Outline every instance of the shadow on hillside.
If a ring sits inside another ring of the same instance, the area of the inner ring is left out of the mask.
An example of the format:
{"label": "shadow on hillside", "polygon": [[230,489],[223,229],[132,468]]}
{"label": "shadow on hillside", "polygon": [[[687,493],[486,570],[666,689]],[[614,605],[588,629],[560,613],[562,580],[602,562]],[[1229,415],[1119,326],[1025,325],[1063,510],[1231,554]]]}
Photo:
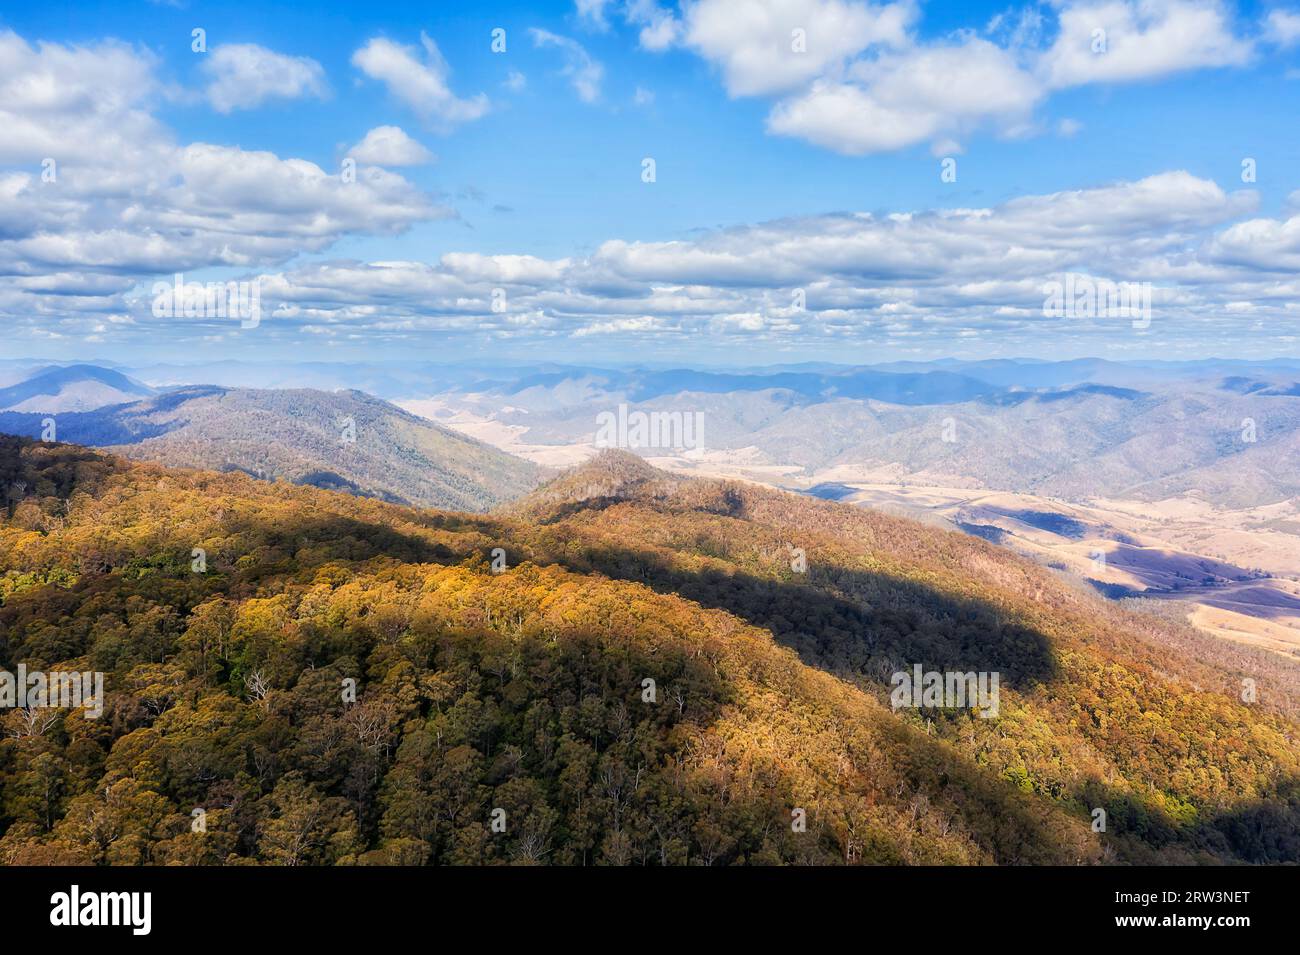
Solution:
{"label": "shadow on hillside", "polygon": [[[916,580],[843,568],[812,568],[796,580],[762,576],[732,567],[693,571],[672,566],[670,557],[657,550],[587,544],[577,549],[533,541],[530,546],[516,543],[517,529],[493,520],[457,514],[425,515],[429,531],[473,535],[505,546],[512,566],[525,559],[542,566],[554,565],[579,574],[599,573],[613,579],[642,584],[661,594],[680,596],[711,609],[720,609],[771,632],[777,641],[795,651],[804,663],[842,676],[860,676],[887,687],[893,673],[921,664],[925,670],[998,673],[1001,686],[1021,690],[1056,679],[1059,667],[1048,637],[1014,621],[993,605],[979,601],[957,601]],[[362,561],[383,555],[417,563],[453,564],[477,554],[488,560],[488,548],[451,546],[375,524],[335,515],[296,520],[280,528],[260,527],[259,532],[281,560],[294,556],[315,563],[338,559]]]}
{"label": "shadow on hillside", "polygon": [[[817,568],[796,580],[769,578],[728,567],[697,571],[675,568],[664,551],[579,543],[563,538],[524,545],[510,523],[456,514],[421,513],[411,526],[466,537],[441,541],[345,515],[289,513],[273,522],[256,513],[233,512],[223,530],[257,545],[246,577],[312,568],[334,560],[361,561],[384,557],[415,563],[455,564],[472,555],[486,557],[483,541],[501,542],[515,566],[526,559],[583,574],[598,573],[729,612],[769,631],[811,666],[887,684],[891,672],[920,662],[926,669],[1000,672],[1003,686],[1024,688],[1057,678],[1057,664],[1047,637],[1010,620],[991,604],[953,600],[918,581],[840,568]],[[992,860],[1006,864],[1062,864],[1099,861],[1100,840],[1089,836],[1086,817],[1051,799],[1025,794],[969,754],[880,708],[868,715],[873,737],[854,755],[884,757],[848,771],[857,779],[839,802],[808,820],[821,851],[805,852],[788,832],[789,811],[805,784],[781,765],[767,791],[728,812],[760,820],[731,844],[705,847],[698,832],[670,828],[682,816],[655,806],[665,823],[657,845],[638,845],[630,861],[676,858],[677,847],[688,846],[687,858],[724,863],[775,855],[793,861],[824,862],[827,850],[860,862],[946,861],[944,837],[952,825]],[[1293,861],[1297,853],[1295,795],[1289,800],[1238,806],[1183,830],[1136,804],[1117,811],[1111,837],[1157,849],[1171,844],[1253,862]],[[636,652],[622,660],[605,652],[604,635],[594,632],[567,649],[571,656],[556,667],[556,697],[573,704],[593,698],[635,714],[627,691],[649,672],[668,687],[695,667],[694,683],[701,708],[690,717],[703,726],[714,722],[726,693],[715,671],[690,653]],[[484,641],[476,667],[504,699],[513,682],[507,647]],[[496,743],[483,739],[484,754],[495,755]],[[184,554],[174,570],[187,576]],[[82,599],[68,593],[69,612]]]}
{"label": "shadow on hillside", "polygon": [[[1245,802],[1217,812],[1207,812],[1179,821],[1155,801],[1144,800],[1139,793],[1122,792],[1092,780],[1081,788],[1079,799],[1085,806],[1104,809],[1108,840],[1120,840],[1117,846],[1129,856],[1126,861],[1142,864],[1168,864],[1172,852],[1176,861],[1203,861],[1206,855],[1218,860],[1267,865],[1300,863],[1300,780],[1287,779],[1280,783],[1273,799]],[[1144,853],[1151,850],[1162,854],[1154,859]]]}
{"label": "shadow on hillside", "polygon": [[841,675],[855,674],[888,686],[892,673],[920,664],[927,670],[1000,673],[1000,685],[1018,690],[1054,680],[1059,672],[1054,652],[1047,636],[1010,620],[993,605],[975,601],[957,602],[918,581],[842,568],[825,571],[810,569],[807,580],[793,581],[763,577],[735,569],[708,569],[699,573],[676,568],[657,551],[587,547],[576,554],[534,556],[539,563],[557,563],[577,573],[598,572],[615,579],[641,583],[660,593],[678,595],[710,608],[725,610],[752,624],[770,630],[779,642],[797,652],[804,663]]}
{"label": "shadow on hillside", "polygon": [[[886,687],[893,672],[921,663],[926,670],[997,671],[1004,687],[1023,689],[1058,678],[1058,665],[1048,637],[1011,620],[995,606],[976,601],[956,601],[915,580],[842,568],[817,569],[796,580],[771,579],[729,567],[694,571],[675,567],[661,550],[591,545],[561,551],[542,541],[522,546],[510,524],[460,514],[426,514],[425,528],[503,544],[513,566],[524,560],[581,574],[597,573],[725,611],[768,630],[806,664],[839,675],[858,675]],[[995,861],[1004,864],[1063,864],[1099,861],[1100,842],[1088,838],[1088,819],[1059,802],[1018,792],[1014,785],[908,721],[893,719],[883,710],[874,730],[888,741],[889,757],[906,789],[958,823]],[[1293,862],[1300,858],[1297,797],[1238,806],[1187,825],[1135,797],[1102,787],[1081,797],[1084,805],[1107,807],[1109,840],[1134,861],[1151,861],[1150,852],[1206,853],[1218,859],[1263,863]],[[483,546],[447,544],[353,518],[334,515],[323,518],[297,518],[280,527],[257,526],[268,548],[307,567],[331,560],[365,561],[380,556],[421,563],[454,564],[474,555],[487,557]],[[858,861],[892,864],[902,861],[899,844],[887,838],[862,849]],[[735,845],[718,855],[721,862],[760,851],[759,844]],[[821,833],[822,849],[845,845],[832,826]],[[595,685],[575,687],[576,698],[604,692]],[[718,715],[705,709],[695,715],[707,724]],[[754,810],[781,815],[780,804]],[[653,662],[646,661],[637,672],[653,672]],[[778,788],[793,790],[792,782],[783,779]]]}
{"label": "shadow on hillside", "polygon": [[100,447],[137,444],[148,439],[161,436],[184,425],[183,421],[156,423],[146,421],[143,416],[126,415],[127,410],[142,406],[143,401],[110,406],[88,412],[65,412],[56,414],[21,412],[0,412],[0,432],[39,441],[46,429],[46,422],[52,418],[57,421],[57,435],[62,442],[81,446]]}
{"label": "shadow on hillside", "polygon": [[1300,864],[1300,780],[1291,778],[1278,787],[1278,796],[1270,801],[1258,801],[1237,806],[1209,818],[1197,828],[1196,835],[1209,844],[1212,852],[1217,842],[1224,841],[1238,857],[1252,864]]}
{"label": "shadow on hillside", "polygon": [[448,564],[457,562],[467,556],[441,543],[386,526],[338,514],[305,518],[273,524],[243,521],[237,515],[229,527],[232,534],[248,533],[257,540],[258,564],[268,566],[291,560],[299,566],[310,567],[333,561],[365,561],[380,557],[389,557],[410,563]]}
{"label": "shadow on hillside", "polygon": [[590,544],[577,549],[541,541],[518,544],[518,529],[487,517],[426,513],[418,520],[432,534],[467,535],[489,543],[436,539],[338,514],[298,516],[275,523],[244,524],[236,514],[228,529],[234,535],[245,532],[257,542],[255,566],[267,574],[284,570],[288,561],[305,568],[334,560],[361,561],[386,556],[412,563],[450,564],[477,555],[489,560],[490,546],[505,546],[511,566],[526,560],[583,574],[599,573],[616,580],[640,583],[661,594],[676,595],[711,609],[720,609],[771,632],[777,641],[795,651],[804,663],[843,676],[859,676],[887,687],[893,674],[920,664],[925,670],[998,673],[1001,687],[1023,689],[1055,680],[1059,668],[1050,641],[1044,635],[1019,624],[988,602],[954,600],[919,581],[838,567],[811,569],[793,580],[762,576],[730,566],[696,571],[673,566],[671,557],[658,550]]}

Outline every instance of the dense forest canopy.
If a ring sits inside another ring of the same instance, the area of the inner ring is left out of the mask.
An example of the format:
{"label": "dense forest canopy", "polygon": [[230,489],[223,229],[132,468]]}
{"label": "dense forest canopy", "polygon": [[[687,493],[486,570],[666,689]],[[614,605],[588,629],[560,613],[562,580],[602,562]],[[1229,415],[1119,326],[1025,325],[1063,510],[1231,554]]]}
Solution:
{"label": "dense forest canopy", "polygon": [[[0,437],[0,669],[103,671],[107,689],[98,720],[77,709],[0,714],[0,860],[7,864],[587,864],[1300,862],[1300,756],[1296,668],[1270,654],[1222,645],[1175,622],[1124,610],[986,542],[859,509],[733,483],[673,480],[625,454],[609,453],[490,517],[408,508],[323,490],[131,462],[71,446]],[[919,664],[931,669],[999,672],[1002,698],[996,719],[965,710],[890,708],[890,674]]]}

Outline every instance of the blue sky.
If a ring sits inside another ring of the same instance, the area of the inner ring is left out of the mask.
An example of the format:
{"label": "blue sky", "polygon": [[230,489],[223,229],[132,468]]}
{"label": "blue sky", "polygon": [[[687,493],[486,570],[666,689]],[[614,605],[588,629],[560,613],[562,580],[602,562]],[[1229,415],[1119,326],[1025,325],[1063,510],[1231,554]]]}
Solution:
{"label": "blue sky", "polygon": [[[125,2],[7,9],[0,17],[12,63],[0,120],[19,133],[0,158],[14,198],[0,209],[0,314],[14,328],[3,349],[54,358],[211,355],[409,357],[412,348],[449,357],[643,357],[689,360],[1105,354],[1116,357],[1295,354],[1300,171],[1300,7],[1183,1],[1044,4],[871,4],[830,0],[699,0],[693,3],[413,4]],[[211,319],[158,321],[150,312],[152,284],[181,270],[188,279],[259,278],[267,318],[252,329]],[[1043,316],[1041,287],[1067,273],[1155,285],[1150,328],[1088,315],[1061,322]],[[373,194],[358,202],[333,181],[370,130],[386,126],[437,157],[414,165],[374,158]],[[59,181],[39,182],[44,159],[61,159]],[[312,163],[320,180],[301,184],[296,160]],[[806,50],[792,60],[791,30],[804,29]],[[205,29],[207,52],[191,51],[192,29]],[[941,181],[942,159],[956,159],[956,181]],[[790,313],[793,289],[805,289],[807,309]],[[865,213],[871,225],[845,229],[845,216]],[[1106,50],[1093,50],[1095,24],[1106,28]],[[495,28],[505,29],[506,52],[490,49]],[[655,182],[641,181],[644,158],[655,159]],[[1242,182],[1242,159],[1255,160],[1255,181]],[[194,143],[220,148],[196,159]],[[303,188],[286,194],[281,173]]]}

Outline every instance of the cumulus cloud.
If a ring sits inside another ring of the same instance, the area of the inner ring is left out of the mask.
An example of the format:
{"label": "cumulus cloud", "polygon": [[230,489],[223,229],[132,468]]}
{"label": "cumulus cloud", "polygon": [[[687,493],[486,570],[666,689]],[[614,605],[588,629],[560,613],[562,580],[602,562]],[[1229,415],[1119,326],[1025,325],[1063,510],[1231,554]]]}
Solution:
{"label": "cumulus cloud", "polygon": [[845,82],[818,81],[805,93],[780,102],[769,117],[768,128],[773,133],[799,137],[847,154],[863,154],[896,149],[942,136],[961,136],[983,122],[996,122],[1005,127],[1024,121],[1043,94],[1007,52],[982,39],[971,38],[957,45],[916,49],[854,64]]}
{"label": "cumulus cloud", "polygon": [[625,15],[628,22],[639,28],[638,43],[644,49],[655,52],[664,51],[680,39],[682,25],[669,9],[662,7],[654,0],[626,0]]}
{"label": "cumulus cloud", "polygon": [[383,83],[392,95],[406,104],[419,116],[437,125],[449,126],[475,120],[486,114],[490,106],[486,95],[481,93],[467,99],[456,96],[448,86],[449,68],[434,40],[421,31],[422,57],[415,47],[402,45],[381,37],[373,38],[353,54],[352,63],[367,76]]}
{"label": "cumulus cloud", "polygon": [[1033,279],[1061,269],[1096,268],[1118,272],[1142,267],[1132,257],[1136,248],[1147,258],[1175,252],[1195,232],[1252,211],[1254,193],[1227,194],[1212,182],[1176,171],[1129,183],[1019,198],[992,209],[960,209],[880,217],[858,214],[783,221],[717,233],[699,240],[652,243],[613,241],[600,245],[587,267],[645,283],[704,284],[741,287],[836,281],[908,284],[938,281],[950,288],[995,276],[1003,281]]}
{"label": "cumulus cloud", "polygon": [[1054,43],[1040,58],[1039,71],[1048,87],[1059,88],[1099,82],[1122,82],[1149,79],[1191,69],[1245,64],[1251,54],[1250,43],[1234,35],[1229,15],[1217,0],[1103,0],[1066,6],[1059,11],[1059,33]]}
{"label": "cumulus cloud", "polygon": [[701,0],[685,8],[683,44],[719,67],[730,96],[747,96],[784,92],[818,79],[831,67],[877,43],[896,47],[907,43],[907,29],[917,12],[910,1],[878,6],[839,0]]}
{"label": "cumulus cloud", "polygon": [[[1022,197],[984,208],[899,209],[892,214],[849,212],[758,223],[661,243],[612,239],[572,258],[452,251],[431,262],[301,261],[301,253],[326,253],[345,236],[399,233],[417,223],[453,213],[391,169],[428,153],[396,126],[372,128],[352,152],[361,162],[354,182],[307,160],[207,143],[181,143],[150,111],[159,89],[150,54],[122,44],[32,45],[11,33],[0,35],[0,317],[30,336],[101,336],[116,343],[156,332],[142,288],[175,272],[224,267],[227,274],[265,274],[262,300],[275,334],[329,337],[453,334],[614,341],[704,334],[781,341],[950,341],[956,334],[1057,333],[1067,329],[1042,315],[1043,285],[1067,271],[1156,284],[1156,329],[1175,323],[1183,336],[1205,330],[1207,343],[1241,323],[1243,301],[1252,303],[1251,319],[1296,335],[1300,292],[1300,203],[1278,217],[1260,216],[1255,191],[1228,191],[1212,181],[1177,169],[1134,181]],[[884,39],[842,56],[804,86],[772,94],[772,131],[822,140],[829,148],[867,152],[926,141],[938,143],[980,127],[1003,128],[1021,120],[1048,94],[1032,43],[965,34],[933,42]],[[40,163],[49,156],[58,159],[58,182],[41,182]],[[418,100],[429,83],[417,78],[401,88]],[[424,57],[404,52],[423,71],[436,59],[426,46]],[[493,307],[497,289],[505,291],[506,310]],[[806,309],[792,305],[796,288],[804,293]]]}
{"label": "cumulus cloud", "polygon": [[[621,7],[626,23],[642,26],[641,46],[656,49],[679,45],[714,65],[729,95],[774,97],[767,123],[769,133],[799,138],[852,156],[888,151],[923,143],[955,143],[981,129],[1016,136],[1033,127],[1032,112],[1056,91],[1087,84],[1136,82],[1188,70],[1245,65],[1253,54],[1252,41],[1236,34],[1231,16],[1221,0],[1057,0],[1047,18],[1038,7],[995,15],[981,34],[967,30],[924,40],[920,35],[921,7],[913,0],[873,3],[862,0],[694,0],[682,3],[679,17],[651,0],[635,0]],[[1274,10],[1265,30],[1275,43],[1286,46],[1300,36],[1300,16]],[[644,31],[656,25],[652,44]]]}
{"label": "cumulus cloud", "polygon": [[423,165],[433,161],[435,157],[426,147],[414,140],[399,127],[386,125],[370,129],[363,139],[348,152],[358,163],[388,167],[399,167]]}
{"label": "cumulus cloud", "polygon": [[31,44],[12,31],[0,31],[0,152],[0,163],[35,164],[47,157],[66,162],[97,160],[112,154],[124,168],[140,158],[140,144],[153,142],[165,134],[143,104],[157,91],[153,55],[113,40],[89,45]]}
{"label": "cumulus cloud", "polygon": [[[44,327],[56,330],[71,312],[124,313],[124,295],[136,284],[161,274],[215,267],[246,269],[279,265],[304,252],[323,251],[348,234],[396,234],[419,222],[455,214],[397,174],[375,167],[362,167],[352,182],[307,160],[207,143],[182,144],[150,113],[149,104],[158,88],[151,55],[114,42],[82,46],[45,43],[34,47],[12,33],[0,34],[0,120],[8,133],[0,139],[0,161],[15,168],[0,171],[0,313],[27,324],[55,315],[66,317]],[[50,179],[41,177],[49,159]]]}
{"label": "cumulus cloud", "polygon": [[1300,214],[1283,220],[1259,218],[1236,224],[1217,235],[1208,248],[1208,257],[1216,262],[1264,272],[1300,272]]}
{"label": "cumulus cloud", "polygon": [[[450,214],[401,177],[376,167],[361,168],[352,183],[305,160],[280,158],[274,154],[200,143],[156,151],[157,177],[125,195],[99,189],[90,181],[77,189],[73,216],[46,215],[51,190],[27,181],[4,210],[15,218],[0,225],[0,264],[25,273],[55,268],[76,268],[124,273],[162,272],[221,265],[243,267],[282,262],[304,251],[321,251],[349,233],[385,234],[399,232],[417,222]],[[36,226],[20,225],[27,213]]]}
{"label": "cumulus cloud", "polygon": [[534,46],[540,48],[554,48],[560,50],[565,62],[560,74],[568,78],[580,100],[587,103],[592,103],[599,99],[604,75],[604,66],[592,58],[583,46],[573,39],[561,36],[540,28],[530,28],[529,32],[533,39]]}
{"label": "cumulus cloud", "polygon": [[215,47],[204,59],[200,69],[210,78],[204,94],[214,109],[222,113],[257,107],[269,99],[296,99],[309,96],[324,97],[326,89],[323,69],[319,63],[309,58],[284,55],[255,44],[225,44]]}
{"label": "cumulus cloud", "polygon": [[520,283],[540,283],[558,281],[563,275],[569,263],[567,259],[550,261],[529,255],[485,255],[474,253],[448,253],[442,257],[441,264],[447,273],[467,282]]}

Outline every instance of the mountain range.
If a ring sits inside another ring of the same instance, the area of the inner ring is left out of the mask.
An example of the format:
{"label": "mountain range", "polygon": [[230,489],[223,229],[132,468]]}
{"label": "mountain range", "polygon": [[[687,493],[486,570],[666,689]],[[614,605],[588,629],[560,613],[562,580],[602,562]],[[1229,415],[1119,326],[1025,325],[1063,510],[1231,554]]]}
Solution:
{"label": "mountain range", "polygon": [[[1223,506],[1248,507],[1288,500],[1300,493],[1300,368],[1289,362],[1155,365],[1072,360],[1058,363],[1002,362],[942,363],[923,371],[914,367],[788,370],[759,373],[570,369],[523,376],[507,384],[440,394],[428,403],[445,415],[461,415],[467,423],[490,422],[512,435],[510,449],[592,446],[598,415],[626,403],[631,410],[702,415],[706,445],[682,456],[681,461],[724,460],[737,467],[817,481],[886,480],[905,483],[979,487],[1081,500],[1101,497],[1157,500],[1192,492]],[[635,448],[650,457],[671,457],[682,449]],[[403,406],[425,412],[425,402],[403,401]]]}
{"label": "mountain range", "polygon": [[[263,365],[236,362],[115,369],[16,362],[0,368],[23,407],[55,407],[86,382],[115,382],[124,401],[81,412],[0,412],[0,429],[40,438],[52,422],[59,438],[107,448],[138,459],[248,473],[407,504],[482,511],[510,501],[536,485],[549,468],[572,466],[594,454],[596,423],[603,414],[691,415],[701,423],[703,447],[632,449],[677,473],[735,477],[905,514],[988,538],[1087,580],[1109,596],[1145,595],[1186,601],[1184,611],[1210,632],[1294,656],[1300,648],[1300,408],[1300,361],[1115,362],[1088,359],[1067,361],[900,362],[877,366],[798,365],[721,369],[622,368],[406,363]],[[399,395],[432,391],[428,398],[385,400],[351,389],[281,387],[305,381],[333,387],[355,379]],[[184,384],[187,370],[235,381],[265,380],[276,388]],[[1081,536],[1020,519],[1028,512],[1066,523],[1086,512]],[[157,392],[138,399],[126,389]]]}

